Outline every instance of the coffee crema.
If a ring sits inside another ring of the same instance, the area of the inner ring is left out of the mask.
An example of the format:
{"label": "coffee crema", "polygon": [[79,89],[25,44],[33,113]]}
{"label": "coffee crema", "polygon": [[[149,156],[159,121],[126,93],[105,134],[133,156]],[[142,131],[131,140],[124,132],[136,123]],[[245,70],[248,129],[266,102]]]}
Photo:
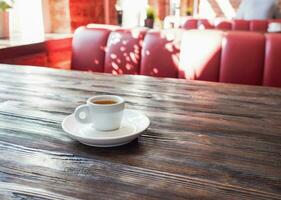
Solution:
{"label": "coffee crema", "polygon": [[109,100],[97,100],[92,102],[95,104],[106,105],[114,104],[117,104],[118,102],[117,101]]}

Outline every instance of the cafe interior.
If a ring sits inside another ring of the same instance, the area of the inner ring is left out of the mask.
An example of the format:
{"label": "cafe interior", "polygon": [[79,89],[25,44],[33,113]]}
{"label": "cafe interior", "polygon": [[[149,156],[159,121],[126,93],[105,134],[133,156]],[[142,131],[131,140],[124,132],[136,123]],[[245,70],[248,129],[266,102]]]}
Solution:
{"label": "cafe interior", "polygon": [[0,200],[39,199],[77,200],[108,199],[256,199],[281,199],[281,0],[0,0]]}

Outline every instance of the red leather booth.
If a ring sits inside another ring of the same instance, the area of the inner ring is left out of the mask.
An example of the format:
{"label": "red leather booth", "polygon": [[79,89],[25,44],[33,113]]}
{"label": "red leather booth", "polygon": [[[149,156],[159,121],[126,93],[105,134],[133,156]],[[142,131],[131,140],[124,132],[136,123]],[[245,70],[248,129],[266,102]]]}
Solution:
{"label": "red leather booth", "polygon": [[224,20],[218,19],[212,20],[204,19],[188,18],[182,26],[182,28],[186,30],[197,29],[210,29],[227,30],[248,31],[267,32],[268,27],[269,23],[276,22],[281,23],[281,19],[261,20],[242,20],[238,19],[234,20]]}
{"label": "red leather booth", "polygon": [[211,21],[207,19],[199,19],[197,23],[197,27],[200,29],[214,29],[215,28],[213,24],[214,23],[209,22]]}
{"label": "red leather booth", "polygon": [[169,32],[161,31],[163,32],[155,31],[149,31],[145,37],[142,53],[141,71],[140,75],[146,75],[158,77],[167,77],[178,78],[179,51],[179,45],[176,40],[177,34],[173,31]]}
{"label": "red leather booth", "polygon": [[184,24],[182,28],[186,29],[187,30],[193,29],[197,29],[198,23],[198,19],[188,19]]}
{"label": "red leather booth", "polygon": [[[183,35],[181,46],[181,53],[179,69],[179,78],[183,78],[191,80],[199,80],[219,82],[219,75],[221,55],[223,32],[211,31],[186,31]],[[200,38],[200,41],[197,39]]]}
{"label": "red leather booth", "polygon": [[104,72],[104,67],[105,49],[109,35],[113,29],[100,27],[91,28],[81,27],[76,30],[75,35],[73,38],[72,47],[72,53],[71,68],[79,70],[86,70],[98,72]]}
{"label": "red leather booth", "polygon": [[130,30],[126,29],[118,29],[120,30],[115,30],[111,32],[107,41],[107,44],[105,58],[105,66],[104,70],[106,73],[119,74],[139,74],[140,70],[141,52],[143,42],[146,30],[138,29],[134,29]]}
{"label": "red leather booth", "polygon": [[[252,22],[245,20],[233,20],[232,22],[231,20],[232,26],[232,30],[245,31],[250,31],[250,23]],[[268,31],[266,30],[268,29],[264,30],[264,32]]]}
{"label": "red leather booth", "polygon": [[136,74],[159,77],[182,78],[193,80],[198,80],[240,84],[259,85],[281,87],[281,34],[267,34],[255,32],[243,31],[230,31],[226,32],[217,30],[176,30],[155,31],[128,29],[115,29],[104,27],[104,28],[92,26],[79,28],[74,35],[73,42],[72,69],[116,74]]}
{"label": "red leather booth", "polygon": [[262,31],[266,32],[267,31],[269,22],[265,20],[252,20],[250,24],[250,31],[257,31],[264,32]]}
{"label": "red leather booth", "polygon": [[269,34],[267,35],[266,36],[266,41],[265,60],[264,77],[263,81],[263,85],[268,86],[270,86],[281,87],[281,34]]}
{"label": "red leather booth", "polygon": [[215,29],[222,30],[227,30],[225,31],[229,30],[232,30],[232,23],[229,21],[217,21],[219,22],[215,23]]}
{"label": "red leather booth", "polygon": [[264,64],[265,50],[265,38],[263,34],[259,34],[252,32],[228,32],[224,37],[224,41],[222,45],[222,50],[220,70],[220,82],[233,83],[247,84],[252,85],[262,85]]}

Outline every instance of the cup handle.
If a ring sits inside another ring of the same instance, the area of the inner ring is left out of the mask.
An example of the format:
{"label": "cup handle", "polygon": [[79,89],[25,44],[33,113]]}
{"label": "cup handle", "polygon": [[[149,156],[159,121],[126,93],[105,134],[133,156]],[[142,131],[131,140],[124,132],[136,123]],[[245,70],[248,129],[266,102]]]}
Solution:
{"label": "cup handle", "polygon": [[89,109],[88,105],[82,105],[78,106],[75,110],[74,115],[76,120],[81,123],[83,124],[87,124],[91,122],[90,110]]}

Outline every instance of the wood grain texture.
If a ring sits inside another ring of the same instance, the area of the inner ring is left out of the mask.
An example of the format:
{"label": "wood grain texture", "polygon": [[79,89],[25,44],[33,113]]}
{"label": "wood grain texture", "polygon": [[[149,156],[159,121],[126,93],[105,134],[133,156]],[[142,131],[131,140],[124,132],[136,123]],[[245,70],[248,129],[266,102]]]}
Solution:
{"label": "wood grain texture", "polygon": [[[0,65],[0,199],[74,199],[232,199],[281,199],[281,89],[273,88],[170,79],[162,79],[149,77],[124,75],[118,77],[106,74],[57,70],[44,68],[22,66]],[[151,126],[139,139],[127,145],[116,148],[94,148],[83,145],[71,139],[61,128],[63,118],[72,113],[76,106],[83,104],[88,97],[100,94],[115,94],[126,98],[126,107],[140,110],[151,119]]]}

